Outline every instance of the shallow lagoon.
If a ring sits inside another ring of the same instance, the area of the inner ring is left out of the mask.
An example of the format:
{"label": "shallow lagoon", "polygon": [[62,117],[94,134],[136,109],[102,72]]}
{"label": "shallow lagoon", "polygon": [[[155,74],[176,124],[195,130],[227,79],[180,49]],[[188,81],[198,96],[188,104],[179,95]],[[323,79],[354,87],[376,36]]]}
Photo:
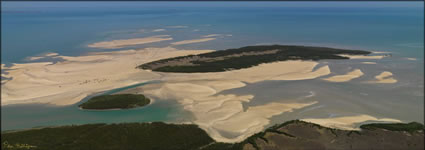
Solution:
{"label": "shallow lagoon", "polygon": [[104,94],[113,94],[124,90],[156,82],[149,82],[145,83],[141,83],[92,95],[85,98],[80,102],[76,104],[68,106],[59,106],[40,104],[25,104],[2,106],[2,123],[1,121],[2,131],[8,130],[30,128],[34,127],[78,124],[97,123],[109,123],[132,122],[152,122],[156,121],[177,122],[185,122],[191,118],[191,113],[184,111],[174,100],[154,100],[152,104],[139,108],[120,110],[108,110],[104,111],[94,110],[85,110],[79,109],[78,105],[97,95]]}

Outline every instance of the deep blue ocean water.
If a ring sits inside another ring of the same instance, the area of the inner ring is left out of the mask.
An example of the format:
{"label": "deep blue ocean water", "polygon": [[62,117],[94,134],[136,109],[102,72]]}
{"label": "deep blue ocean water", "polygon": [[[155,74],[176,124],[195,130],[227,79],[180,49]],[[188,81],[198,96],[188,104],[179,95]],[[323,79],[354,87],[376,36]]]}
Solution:
{"label": "deep blue ocean water", "polygon": [[[171,35],[175,41],[200,38],[200,36],[210,34],[231,34],[231,36],[208,42],[177,47],[195,49],[201,48],[208,49],[222,49],[259,44],[299,44],[398,52],[402,56],[423,58],[424,23],[423,8],[423,2],[332,2],[321,2],[317,3],[303,2],[167,2],[10,2],[2,2],[2,46],[2,63],[21,62],[25,57],[37,55],[47,52],[57,52],[63,55],[78,55],[97,50],[86,47],[90,43],[99,41],[137,37],[144,37],[161,34]],[[142,45],[141,47],[156,46],[167,46],[171,41]],[[166,26],[188,26],[188,28],[172,29]],[[168,29],[164,32],[151,33],[155,29]]]}

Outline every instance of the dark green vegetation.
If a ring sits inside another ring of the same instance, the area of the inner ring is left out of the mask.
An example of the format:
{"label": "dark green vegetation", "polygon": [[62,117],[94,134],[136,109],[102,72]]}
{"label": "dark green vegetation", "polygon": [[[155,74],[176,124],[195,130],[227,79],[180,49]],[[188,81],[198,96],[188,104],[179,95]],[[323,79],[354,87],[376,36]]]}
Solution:
{"label": "dark green vegetation", "polygon": [[[412,129],[410,133],[406,133],[402,131],[393,131],[374,129],[375,130],[363,129],[360,131],[351,131],[328,128],[315,124],[297,120],[293,120],[282,124],[273,126],[265,130],[265,131],[252,136],[245,140],[243,146],[239,147],[242,149],[249,150],[249,149],[254,150],[266,149],[270,150],[289,149],[294,149],[301,150],[306,149],[311,150],[340,149],[357,149],[361,150],[366,149],[398,149],[420,150],[424,149],[424,135],[423,128]],[[405,126],[412,123],[406,124],[395,124],[394,128]]]}
{"label": "dark green vegetation", "polygon": [[94,97],[90,99],[86,102],[82,104],[78,106],[84,109],[126,109],[144,106],[150,103],[150,99],[147,98],[143,95],[137,94],[118,94],[116,95],[103,95]]}
{"label": "dark green vegetation", "polygon": [[385,123],[387,124],[381,123],[377,123],[362,125],[359,127],[362,129],[366,129],[370,130],[377,129],[377,128],[384,129],[392,131],[402,131],[413,132],[419,130],[425,130],[424,125],[421,124],[416,122],[412,122],[407,124],[401,123]]}
{"label": "dark green vegetation", "polygon": [[[391,128],[401,129],[399,130],[382,130],[381,127],[372,129],[368,128],[364,128],[360,131],[348,131],[329,128],[318,125],[297,120],[293,120],[277,125],[271,127],[262,132],[256,134],[239,143],[222,143],[216,142],[211,138],[201,129],[194,125],[181,125],[167,124],[158,122],[150,123],[95,124],[46,128],[21,131],[6,132],[2,133],[2,150],[20,150],[27,149],[42,150],[46,149],[53,150],[87,149],[94,150],[136,150],[140,149],[147,150],[192,150],[196,149],[209,150],[253,150],[268,149],[272,150],[276,149],[312,149],[316,150],[325,149],[404,149],[415,150],[424,148],[424,135],[423,128],[413,126],[422,125],[417,123],[399,124],[392,124]],[[404,132],[407,125],[410,132]],[[375,127],[380,124],[371,124]],[[388,126],[388,124],[381,125]]]}
{"label": "dark green vegetation", "polygon": [[331,48],[321,47],[297,46],[277,45],[269,45],[265,46],[250,46],[234,49],[221,50],[197,55],[192,55],[170,58],[151,62],[138,66],[138,68],[164,72],[179,72],[183,73],[206,72],[220,72],[229,70],[247,68],[258,65],[262,63],[269,63],[278,61],[295,60],[310,60],[333,59],[349,59],[348,57],[338,56],[342,54],[349,55],[366,55],[371,53],[367,51],[355,50],[347,50]]}
{"label": "dark green vegetation", "polygon": [[[144,123],[102,124],[94,124],[71,126],[54,127],[50,128],[36,129],[18,132],[2,133],[1,139],[2,145],[2,150],[26,149],[22,147],[11,147],[10,145],[14,146],[17,144],[22,145],[26,144],[32,146],[30,149],[39,150],[185,150],[196,149],[207,144],[214,142],[206,133],[195,125],[179,125],[167,124],[159,122],[155,122],[151,123]],[[6,148],[8,144],[10,148]]]}

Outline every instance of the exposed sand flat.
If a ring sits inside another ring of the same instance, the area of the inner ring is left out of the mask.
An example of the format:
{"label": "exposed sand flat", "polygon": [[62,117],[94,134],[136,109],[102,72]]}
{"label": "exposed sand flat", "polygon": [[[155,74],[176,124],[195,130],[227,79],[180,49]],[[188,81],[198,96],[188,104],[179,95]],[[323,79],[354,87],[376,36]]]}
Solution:
{"label": "exposed sand flat", "polygon": [[74,57],[66,56],[57,56],[66,60],[54,64],[50,62],[14,64],[6,71],[13,79],[3,84],[1,93],[2,105],[24,103],[47,103],[59,105],[64,105],[73,104],[79,101],[87,95],[97,92],[121,87],[159,78],[159,74],[154,72],[137,69],[134,67],[146,62],[172,57],[210,52],[210,50],[203,51],[195,50],[177,50],[170,47],[164,48],[151,48],[140,50],[121,51],[116,53],[112,52],[104,53],[98,53],[91,55]]}
{"label": "exposed sand flat", "polygon": [[377,118],[372,116],[366,115],[358,115],[356,116],[351,116],[339,117],[331,118],[311,119],[301,119],[301,120],[318,124],[326,127],[335,128],[346,130],[360,130],[360,129],[355,127],[355,124],[361,123],[367,121],[373,121],[392,122],[401,122],[400,120],[388,118]]}
{"label": "exposed sand flat", "polygon": [[187,40],[185,40],[171,43],[173,45],[179,45],[188,44],[197,43],[211,41],[211,40],[215,40],[217,38],[205,38],[201,39]]}
{"label": "exposed sand flat", "polygon": [[210,128],[221,132],[230,133],[237,136],[232,138],[223,137],[219,138],[220,134],[217,134],[214,139],[221,142],[227,142],[231,143],[235,142],[239,142],[250,136],[263,130],[265,126],[269,124],[270,122],[269,118],[273,117],[273,116],[281,114],[285,112],[291,112],[295,109],[302,108],[316,103],[318,102],[312,102],[308,103],[269,103],[264,105],[258,106],[249,107],[246,111],[243,111],[232,116],[227,119],[218,121],[213,124]]}
{"label": "exposed sand flat", "polygon": [[289,61],[261,64],[250,68],[212,73],[169,73],[153,72],[148,70],[134,69],[138,65],[148,62],[165,58],[209,52],[212,50],[177,50],[171,47],[164,48],[149,48],[141,50],[130,50],[114,52],[99,52],[77,57],[65,56],[54,56],[66,60],[54,64],[50,62],[38,63],[14,64],[8,74],[14,78],[2,85],[2,105],[22,103],[49,103],[59,105],[65,105],[74,104],[86,96],[98,92],[130,85],[151,80],[162,80],[162,83],[146,85],[138,88],[141,93],[161,99],[172,99],[183,105],[184,109],[192,112],[195,118],[193,122],[205,130],[217,141],[226,142],[238,142],[251,135],[262,130],[269,123],[270,117],[314,104],[316,102],[304,103],[291,103],[287,104],[277,103],[271,103],[263,105],[250,107],[244,110],[241,104],[251,101],[255,95],[220,94],[221,91],[243,87],[248,83],[254,83],[269,80],[299,80],[314,79],[331,73],[327,65],[315,70],[312,70],[320,63],[312,61]]}
{"label": "exposed sand flat", "polygon": [[370,83],[395,83],[398,81],[392,77],[394,75],[391,72],[385,71],[380,74],[376,76],[375,75],[376,81],[367,81]]}
{"label": "exposed sand flat", "polygon": [[387,77],[389,77],[393,75],[391,72],[385,71],[380,74],[374,77],[379,80],[383,79]]}
{"label": "exposed sand flat", "polygon": [[156,29],[151,32],[158,32],[165,31],[165,29]]}
{"label": "exposed sand flat", "polygon": [[360,62],[363,64],[378,64],[375,62]]}
{"label": "exposed sand flat", "polygon": [[211,37],[214,37],[221,36],[221,34],[208,34],[210,35],[201,36],[205,38]]}
{"label": "exposed sand flat", "polygon": [[322,79],[328,81],[333,82],[347,82],[353,79],[361,77],[364,73],[359,69],[356,69],[352,71],[347,73],[348,74],[342,75],[337,75],[327,78]]}
{"label": "exposed sand flat", "polygon": [[379,54],[388,54],[392,52],[379,51],[371,51],[372,53]]}
{"label": "exposed sand flat", "polygon": [[[13,63],[12,66],[11,66],[7,69],[19,69],[31,67],[36,67],[45,66],[53,64],[52,62],[39,62],[35,63],[23,63],[21,64],[17,63]],[[7,71],[10,72],[12,71]]]}
{"label": "exposed sand flat", "polygon": [[51,57],[59,55],[58,53],[48,53],[43,56]]}
{"label": "exposed sand flat", "polygon": [[38,60],[43,58],[45,57],[37,56],[32,56],[34,57],[29,57],[24,60],[31,61]]}
{"label": "exposed sand flat", "polygon": [[172,38],[168,35],[158,35],[160,36],[155,36],[142,38],[138,38],[121,40],[115,40],[111,41],[99,42],[91,44],[88,45],[88,47],[94,48],[113,49],[118,48],[122,48],[126,46],[130,46],[143,44],[150,43],[159,42],[168,40],[172,40]]}
{"label": "exposed sand flat", "polygon": [[24,60],[29,61],[39,60],[47,57],[51,57],[58,56],[58,53],[48,53],[40,56],[36,56],[28,57]]}
{"label": "exposed sand flat", "polygon": [[[171,82],[163,83],[156,85],[149,85],[140,87],[144,94],[150,95],[164,99],[175,99],[184,106],[184,109],[191,111],[194,115],[196,119],[192,122],[198,125],[203,129],[206,130],[209,135],[219,142],[238,142],[243,140],[247,137],[263,130],[265,126],[269,124],[269,118],[282,113],[287,112],[314,104],[317,102],[304,103],[291,103],[287,104],[277,103],[270,103],[265,105],[250,107],[245,111],[242,106],[242,102],[249,102],[254,96],[250,95],[218,94],[220,91],[245,86],[242,82],[233,80],[216,80],[212,81],[190,81],[173,83]],[[230,137],[226,137],[223,133],[230,133],[235,136]]]}
{"label": "exposed sand flat", "polygon": [[[313,79],[330,73],[329,66],[324,66],[314,71],[314,67],[319,63],[311,61],[285,61],[258,65],[254,67],[244,69],[212,73],[161,73],[162,79],[165,83],[140,87],[144,94],[165,99],[176,99],[187,110],[193,113],[195,117],[194,123],[198,125],[217,141],[224,142],[238,142],[251,135],[262,130],[269,122],[270,117],[314,104],[315,102],[302,104],[294,103],[288,104],[272,103],[260,106],[250,107],[245,111],[242,106],[242,102],[249,102],[255,95],[246,95],[220,94],[220,91],[242,87],[246,86],[244,82],[251,83],[259,82],[269,80],[298,80]],[[232,134],[229,138],[228,134]]]}
{"label": "exposed sand flat", "polygon": [[351,59],[382,59],[388,56],[380,55],[375,56],[361,55],[340,55],[338,56],[349,57]]}

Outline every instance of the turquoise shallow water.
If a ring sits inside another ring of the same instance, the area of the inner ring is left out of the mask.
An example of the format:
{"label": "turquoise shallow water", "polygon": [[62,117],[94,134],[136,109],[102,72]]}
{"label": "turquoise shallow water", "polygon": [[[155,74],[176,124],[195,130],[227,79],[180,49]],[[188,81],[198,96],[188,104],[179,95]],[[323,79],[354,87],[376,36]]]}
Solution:
{"label": "turquoise shallow water", "polygon": [[[259,105],[272,101],[291,102],[299,99],[312,91],[317,94],[311,100],[320,100],[321,104],[312,106],[311,111],[301,110],[280,116],[280,121],[287,119],[296,119],[304,117],[325,117],[331,115],[343,115],[357,113],[366,113],[377,116],[398,118],[404,121],[415,121],[423,122],[423,91],[424,29],[423,2],[325,2],[321,3],[305,2],[178,2],[174,3],[154,2],[2,2],[1,63],[25,63],[25,58],[50,52],[56,52],[62,55],[76,56],[91,52],[106,51],[86,47],[91,43],[100,41],[160,35],[171,35],[173,40],[131,47],[128,48],[161,47],[169,46],[171,42],[190,39],[198,39],[205,35],[212,34],[233,35],[221,37],[208,42],[176,46],[176,48],[195,49],[222,49],[261,44],[289,44],[323,46],[382,51],[389,51],[393,53],[393,58],[378,61],[380,66],[361,68],[366,74],[364,78],[373,79],[373,75],[385,70],[393,72],[400,82],[394,85],[378,85],[370,86],[352,83],[342,85],[325,83],[319,81],[269,82],[250,85],[244,88],[227,91],[229,93],[246,94],[253,93],[257,96],[247,106]],[[86,111],[77,109],[77,104],[64,107],[49,106],[37,104],[2,106],[2,130],[19,129],[43,126],[106,122],[163,121],[187,120],[191,114],[186,112],[173,100],[160,100],[145,108],[113,111]],[[352,67],[364,67],[347,63],[331,65],[342,73]],[[112,93],[146,84],[142,83],[106,92]],[[406,61],[405,57],[417,58],[417,61]],[[162,32],[151,32],[156,29],[166,29]],[[169,26],[187,26],[184,28],[173,28]]]}
{"label": "turquoise shallow water", "polygon": [[93,96],[100,95],[113,94],[128,89],[148,84],[157,83],[157,81],[150,81],[148,82],[140,83],[125,87],[111,90],[92,95],[85,98],[80,102],[76,104],[68,106],[62,106],[60,107],[51,105],[37,104],[14,105],[4,106],[2,108],[2,123],[1,121],[2,130],[7,130],[29,128],[43,126],[68,125],[73,124],[98,123],[108,123],[131,122],[150,122],[157,121],[180,122],[190,118],[190,113],[183,111],[175,101],[169,100],[156,100],[151,104],[144,107],[124,110],[110,110],[106,111],[86,110],[79,109],[78,105],[86,101]]}

